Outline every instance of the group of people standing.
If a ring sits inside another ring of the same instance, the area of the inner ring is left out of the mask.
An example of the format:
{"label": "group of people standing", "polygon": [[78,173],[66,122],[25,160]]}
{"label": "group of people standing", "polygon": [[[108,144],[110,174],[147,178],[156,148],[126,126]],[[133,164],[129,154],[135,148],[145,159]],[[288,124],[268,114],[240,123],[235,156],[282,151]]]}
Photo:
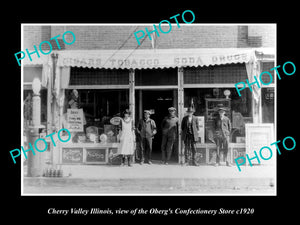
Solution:
{"label": "group of people standing", "polygon": [[[120,133],[119,140],[120,138],[119,152],[122,156],[122,165],[125,165],[126,158],[127,160],[128,166],[131,166],[132,156],[134,154],[135,132],[139,138],[138,145],[139,143],[139,156],[141,165],[145,163],[151,164],[152,142],[154,137],[157,133],[157,127],[155,121],[150,118],[151,112],[148,110],[144,110],[144,115],[143,119],[140,119],[135,130],[133,122],[130,116],[131,112],[127,109],[123,114],[120,124]],[[198,140],[199,125],[196,117],[193,115],[194,109],[190,107],[187,110],[187,115],[181,120],[181,136],[185,146],[184,157],[185,155],[185,165],[189,165],[198,166],[196,159],[196,152],[195,145]],[[167,165],[171,158],[173,146],[177,140],[179,128],[179,120],[176,116],[176,110],[173,106],[168,109],[169,115],[164,118],[161,124],[162,134],[161,153],[162,151],[162,163]],[[217,146],[216,159],[215,167],[220,165],[220,150],[223,150],[226,163],[227,166],[230,166],[227,158],[229,138],[231,128],[231,124],[229,118],[225,116],[225,109],[221,107],[218,110],[218,115],[214,123],[214,132],[215,130],[214,140]]]}

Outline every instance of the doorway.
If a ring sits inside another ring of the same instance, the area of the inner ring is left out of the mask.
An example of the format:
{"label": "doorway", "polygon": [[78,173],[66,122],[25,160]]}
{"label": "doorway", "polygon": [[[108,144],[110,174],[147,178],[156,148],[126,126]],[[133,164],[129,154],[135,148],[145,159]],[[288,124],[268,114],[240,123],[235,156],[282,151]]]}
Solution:
{"label": "doorway", "polygon": [[[157,133],[153,139],[152,150],[152,159],[153,163],[160,162],[161,160],[161,150],[162,132],[161,125],[162,121],[168,114],[168,107],[175,107],[177,110],[177,90],[155,90],[136,90],[136,102],[135,100],[136,106],[136,122],[143,118],[143,110],[149,110],[152,112],[151,117],[155,122],[157,127]],[[174,145],[171,160],[171,162],[178,163],[178,140]]]}

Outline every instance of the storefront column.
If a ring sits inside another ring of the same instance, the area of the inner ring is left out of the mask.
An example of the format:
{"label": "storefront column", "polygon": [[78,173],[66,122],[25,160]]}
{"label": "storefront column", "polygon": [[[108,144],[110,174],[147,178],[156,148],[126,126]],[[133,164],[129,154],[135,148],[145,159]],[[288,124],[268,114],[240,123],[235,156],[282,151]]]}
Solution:
{"label": "storefront column", "polygon": [[[258,110],[259,116],[258,114],[259,122],[260,123],[262,123],[262,92],[260,87],[260,93],[258,107],[259,108]],[[259,59],[258,64],[258,69],[259,73],[257,74],[261,74],[262,72],[262,63]]]}
{"label": "storefront column", "polygon": [[142,118],[143,114],[142,100],[142,96],[143,96],[142,90],[138,90],[139,100],[138,106],[139,104],[138,114],[140,118],[137,118],[138,120]]}
{"label": "storefront column", "polygon": [[134,69],[130,69],[129,76],[129,109],[132,113],[132,118],[134,122],[135,120],[135,73]]}
{"label": "storefront column", "polygon": [[[51,125],[52,125],[51,129],[51,133],[53,132],[57,133],[59,129],[57,126],[56,120],[58,119],[57,117],[59,113],[59,108],[57,107],[56,100],[54,97],[52,97],[51,106],[52,104],[52,116]],[[58,55],[54,53],[51,54],[53,66],[52,81],[51,95],[53,96],[54,87],[57,74],[56,75],[56,70]],[[59,143],[54,147],[53,145],[52,150],[52,166],[56,167],[57,164],[59,164],[59,156],[60,150],[59,152],[60,147],[60,143]],[[58,97],[57,95],[56,97]]]}
{"label": "storefront column", "polygon": [[179,164],[183,164],[184,162],[184,150],[182,146],[183,146],[181,138],[181,131],[180,126],[181,128],[181,122],[184,115],[184,98],[183,79],[183,69],[184,68],[180,67],[178,69],[178,109],[179,127],[179,138],[178,136],[179,141],[178,146],[178,162]]}
{"label": "storefront column", "polygon": [[51,81],[51,77],[47,85],[47,134],[50,134],[52,130],[52,120],[51,103],[51,97],[52,99],[51,92],[51,87],[52,89]]}
{"label": "storefront column", "polygon": [[[262,103],[261,88],[259,88],[258,91],[259,95],[258,100],[257,102],[254,98],[254,94],[252,92],[252,107],[253,123],[262,123]],[[262,70],[261,71],[262,66],[261,65],[261,61],[257,61],[256,66],[257,64],[256,73],[257,74],[261,74]]]}
{"label": "storefront column", "polygon": [[261,93],[258,100],[258,102],[253,99],[255,98],[252,98],[252,103],[253,119],[253,123],[262,123],[262,100]]}
{"label": "storefront column", "polygon": [[[133,119],[133,124],[135,127],[135,71],[134,69],[130,69],[129,74],[129,110],[131,111],[132,121]],[[135,153],[133,156],[133,164],[135,161]]]}
{"label": "storefront column", "polygon": [[[47,83],[47,128],[46,126],[47,131],[47,135],[50,135],[48,134],[52,133],[52,101],[52,76],[53,78],[52,74],[50,74],[49,79]],[[52,150],[50,154],[51,160],[52,162],[53,160],[53,152]]]}

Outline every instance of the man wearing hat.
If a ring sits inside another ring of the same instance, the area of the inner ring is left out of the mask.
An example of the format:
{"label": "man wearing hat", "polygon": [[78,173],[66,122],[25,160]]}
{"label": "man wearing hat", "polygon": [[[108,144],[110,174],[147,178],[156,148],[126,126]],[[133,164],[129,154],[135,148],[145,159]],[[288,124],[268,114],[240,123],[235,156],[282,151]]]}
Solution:
{"label": "man wearing hat", "polygon": [[214,139],[217,146],[216,166],[220,166],[220,150],[223,150],[224,155],[224,159],[226,162],[226,166],[230,166],[227,155],[228,155],[228,150],[229,138],[231,130],[231,123],[229,118],[225,116],[225,113],[227,109],[223,107],[224,106],[220,104],[219,106],[218,104],[218,114],[214,122],[214,126],[215,132]]}
{"label": "man wearing hat", "polygon": [[176,116],[175,114],[176,110],[174,107],[170,107],[169,109],[168,107],[169,114],[168,116],[164,118],[161,125],[162,129],[162,142],[161,146],[162,156],[162,160],[164,164],[167,164],[171,157],[172,151],[173,146],[177,138],[178,134],[178,124],[179,120]]}
{"label": "man wearing hat", "polygon": [[154,120],[150,119],[150,114],[152,113],[148,110],[144,110],[144,118],[139,121],[138,124],[136,132],[140,135],[140,162],[141,166],[145,161],[145,163],[152,164],[151,160],[152,146],[152,140],[157,131],[156,125]]}
{"label": "man wearing hat", "polygon": [[190,106],[187,110],[187,116],[183,117],[181,125],[182,135],[182,139],[185,145],[185,164],[187,165],[191,165],[198,166],[197,162],[195,160],[195,144],[198,140],[198,136],[199,126],[197,119],[193,114],[194,113],[194,109]]}

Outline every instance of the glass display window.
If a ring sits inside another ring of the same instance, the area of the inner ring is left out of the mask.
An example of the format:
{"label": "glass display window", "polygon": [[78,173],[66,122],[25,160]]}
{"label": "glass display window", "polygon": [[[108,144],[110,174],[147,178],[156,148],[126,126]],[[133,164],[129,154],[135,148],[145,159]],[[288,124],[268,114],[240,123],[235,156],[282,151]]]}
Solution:
{"label": "glass display window", "polygon": [[235,88],[184,88],[184,106],[185,108],[193,106],[195,110],[194,116],[205,116],[205,143],[213,142],[213,121],[217,112],[217,106],[220,104],[229,109],[226,111],[226,115],[230,120],[232,125],[231,138],[230,142],[244,142],[245,132],[245,123],[252,123],[252,94],[248,87],[240,98]]}
{"label": "glass display window", "polygon": [[[78,108],[82,108],[83,110],[86,123],[84,126],[84,134],[80,134],[80,141],[85,142],[92,141],[86,131],[96,129],[95,135],[97,136],[96,139],[93,135],[93,140],[100,141],[99,136],[105,133],[107,142],[117,142],[118,129],[118,125],[111,125],[110,120],[114,117],[120,117],[122,112],[129,107],[129,90],[118,90],[114,89],[112,90],[108,89],[102,90],[104,89],[99,90],[95,89],[88,90],[84,89],[85,90],[78,90],[78,97],[77,104]],[[70,106],[69,104],[72,99],[72,90],[66,90],[65,113]],[[84,138],[81,137],[83,135],[87,136]],[[93,129],[88,129],[92,127]]]}

